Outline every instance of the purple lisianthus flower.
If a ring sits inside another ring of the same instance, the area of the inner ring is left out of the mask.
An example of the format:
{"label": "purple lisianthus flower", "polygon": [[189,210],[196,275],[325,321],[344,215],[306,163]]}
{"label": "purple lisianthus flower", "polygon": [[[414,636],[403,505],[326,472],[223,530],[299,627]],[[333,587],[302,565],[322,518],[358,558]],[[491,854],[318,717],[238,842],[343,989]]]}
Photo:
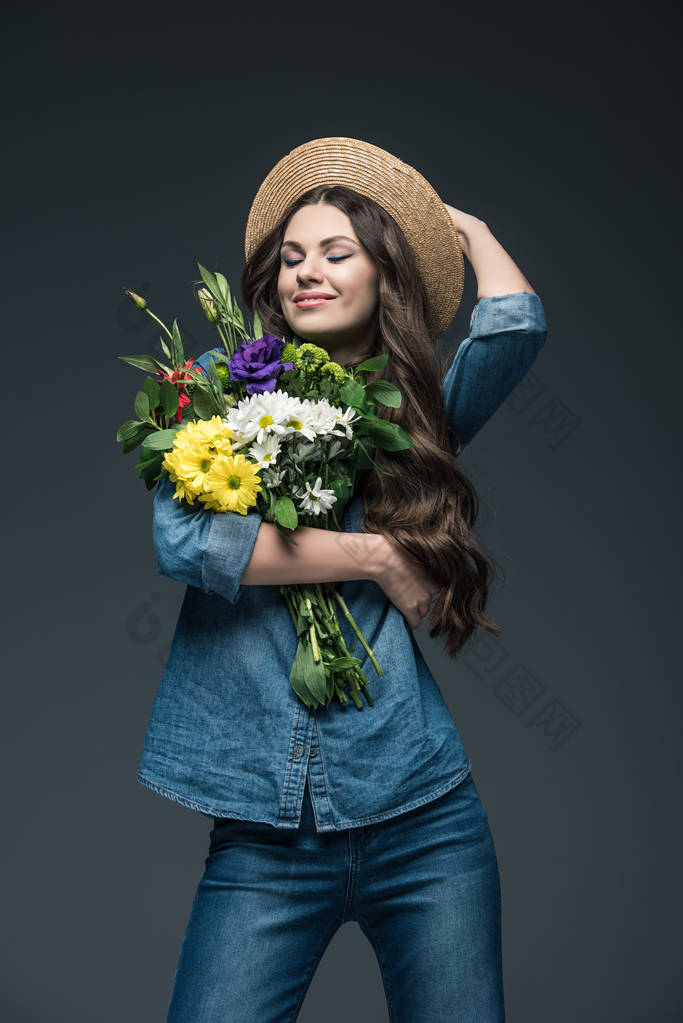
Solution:
{"label": "purple lisianthus flower", "polygon": [[290,362],[282,363],[281,354],[284,340],[268,334],[259,339],[241,345],[230,358],[228,365],[231,380],[246,382],[246,393],[250,396],[256,394],[275,391],[278,373],[282,370],[290,370],[294,368],[294,364]]}

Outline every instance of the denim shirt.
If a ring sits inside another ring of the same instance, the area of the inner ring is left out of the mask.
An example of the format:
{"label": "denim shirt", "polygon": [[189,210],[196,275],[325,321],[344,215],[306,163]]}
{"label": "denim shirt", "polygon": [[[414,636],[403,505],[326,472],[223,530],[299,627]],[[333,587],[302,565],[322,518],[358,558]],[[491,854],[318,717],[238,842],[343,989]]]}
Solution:
{"label": "denim shirt", "polygon": [[[373,580],[349,580],[335,583],[384,671],[377,676],[367,655],[362,663],[374,704],[357,711],[351,700],[343,707],[335,700],[324,707],[308,708],[298,699],[288,679],[298,640],[279,586],[241,584],[263,518],[254,508],[245,515],[199,510],[173,499],[175,486],[167,477],[158,485],[153,502],[153,539],[158,572],[187,585],[171,648],[155,697],[139,765],[138,781],[156,792],[205,815],[263,822],[282,828],[298,828],[307,777],[318,832],[370,825],[413,809],[447,792],[467,776],[471,765],[458,730],[403,615]],[[442,383],[448,422],[464,444],[469,443],[529,370],[545,341],[547,329],[542,303],[535,293],[519,292],[480,298],[472,312],[469,335],[460,345]],[[364,507],[360,495],[348,503],[340,527],[345,531],[360,532],[359,518]],[[349,649],[359,643],[343,614],[339,624]],[[206,370],[210,356],[224,350],[217,348],[203,354],[196,362]]]}

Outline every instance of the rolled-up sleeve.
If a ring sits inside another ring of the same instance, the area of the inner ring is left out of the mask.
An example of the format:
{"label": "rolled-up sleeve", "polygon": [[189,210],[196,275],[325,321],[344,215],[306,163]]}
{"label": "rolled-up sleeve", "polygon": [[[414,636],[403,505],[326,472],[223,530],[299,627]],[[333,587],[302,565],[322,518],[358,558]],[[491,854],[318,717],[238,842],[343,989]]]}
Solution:
{"label": "rolled-up sleeve", "polygon": [[528,372],[546,340],[547,324],[542,303],[537,294],[529,292],[518,292],[502,295],[481,297],[471,315],[469,336],[462,341],[446,373],[442,384],[448,424],[455,435],[451,445],[454,452],[456,437],[464,447],[468,444]]}
{"label": "rolled-up sleeve", "polygon": [[[196,503],[192,507],[183,500],[174,499],[175,485],[166,475],[158,485],[153,502],[153,540],[158,572],[208,593],[217,593],[231,603],[237,603],[243,592],[241,580],[251,556],[263,517],[254,507],[245,514],[215,512]],[[210,352],[196,361],[205,369]]]}
{"label": "rolled-up sleeve", "polygon": [[174,498],[175,486],[167,477],[160,482],[154,497],[153,508],[153,539],[158,571],[176,580],[201,589],[207,593],[215,592],[232,603],[237,603],[242,594],[241,580],[251,556],[262,520],[262,515],[253,509],[245,514],[216,512],[196,506],[192,507]]}

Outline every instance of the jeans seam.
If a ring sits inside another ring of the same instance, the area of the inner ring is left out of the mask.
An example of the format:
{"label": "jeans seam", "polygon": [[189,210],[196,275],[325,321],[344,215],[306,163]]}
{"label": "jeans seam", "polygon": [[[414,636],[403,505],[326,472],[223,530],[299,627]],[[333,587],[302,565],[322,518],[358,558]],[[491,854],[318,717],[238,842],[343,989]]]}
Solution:
{"label": "jeans seam", "polygon": [[313,975],[331,938],[339,927],[344,922],[342,917],[336,917],[332,924],[325,933],[314,954],[310,963],[303,981],[301,992],[297,1003],[291,1016],[288,1018],[287,1023],[295,1023],[308,990],[309,985]]}
{"label": "jeans seam", "polygon": [[376,933],[368,920],[363,914],[357,913],[356,918],[359,923],[362,921],[367,929],[367,934],[375,951],[380,968],[389,1017],[391,1023],[397,1023],[397,1018],[391,999],[390,992],[382,949]]}
{"label": "jeans seam", "polygon": [[353,896],[355,876],[355,866],[352,843],[351,829],[347,829],[348,863],[349,861],[347,876],[347,880],[344,903],[342,910],[342,921],[345,922],[353,917],[350,916],[351,905],[353,900]]}

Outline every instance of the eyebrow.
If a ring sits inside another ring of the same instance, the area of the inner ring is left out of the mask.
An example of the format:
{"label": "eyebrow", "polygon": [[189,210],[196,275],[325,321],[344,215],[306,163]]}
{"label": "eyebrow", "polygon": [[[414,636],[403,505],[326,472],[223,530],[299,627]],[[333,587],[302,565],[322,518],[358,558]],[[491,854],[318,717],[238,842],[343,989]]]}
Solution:
{"label": "eyebrow", "polygon": [[[336,235],[321,240],[320,246],[324,247],[337,240],[345,240],[357,244],[355,240],[343,235]],[[303,251],[302,245],[296,241],[289,239],[283,241],[281,248],[283,248],[288,245]]]}

